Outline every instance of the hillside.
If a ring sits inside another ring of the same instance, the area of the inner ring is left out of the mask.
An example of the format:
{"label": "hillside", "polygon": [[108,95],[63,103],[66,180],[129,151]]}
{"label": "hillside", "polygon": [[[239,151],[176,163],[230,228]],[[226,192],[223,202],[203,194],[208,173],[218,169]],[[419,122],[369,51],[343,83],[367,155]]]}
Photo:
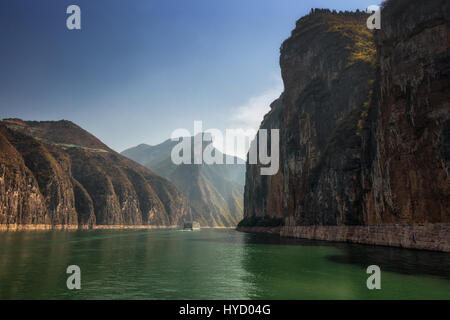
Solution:
{"label": "hillside", "polygon": [[185,220],[190,220],[190,209],[185,199],[174,185],[145,168],[113,151],[92,135],[69,121],[23,121],[19,119],[5,119],[0,124],[0,226],[7,229],[24,228],[89,228],[101,226],[169,226],[182,224]]}
{"label": "hillside", "polygon": [[[189,200],[191,206],[193,218],[202,225],[217,226],[235,226],[242,218],[243,208],[242,204],[245,172],[245,165],[241,164],[227,165],[208,165],[204,164],[200,165],[176,165],[172,163],[170,156],[172,148],[178,143],[167,139],[164,143],[154,146],[142,144],[136,147],[125,150],[121,154],[138,162],[172,182]],[[216,148],[215,151],[224,157]]]}

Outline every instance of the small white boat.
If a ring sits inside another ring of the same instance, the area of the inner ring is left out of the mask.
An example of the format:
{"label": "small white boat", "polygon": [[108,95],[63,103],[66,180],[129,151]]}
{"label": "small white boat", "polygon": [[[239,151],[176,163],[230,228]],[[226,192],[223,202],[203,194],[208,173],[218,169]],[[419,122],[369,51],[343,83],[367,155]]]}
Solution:
{"label": "small white boat", "polygon": [[192,230],[190,231],[196,230],[200,230],[200,225],[199,223],[194,221],[195,222],[185,222],[184,225],[184,230]]}

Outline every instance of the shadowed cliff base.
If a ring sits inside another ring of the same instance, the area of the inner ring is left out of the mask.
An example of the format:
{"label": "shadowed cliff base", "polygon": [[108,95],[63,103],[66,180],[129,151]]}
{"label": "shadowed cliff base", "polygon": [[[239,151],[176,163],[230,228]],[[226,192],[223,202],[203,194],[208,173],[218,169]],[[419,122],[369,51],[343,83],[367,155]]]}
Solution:
{"label": "shadowed cliff base", "polygon": [[450,252],[450,225],[443,225],[433,224],[431,225],[382,225],[360,226],[297,226],[291,227],[283,226],[275,227],[239,226],[236,230],[245,232],[262,233],[302,239],[318,240],[338,242],[358,243],[361,244],[386,246],[435,251]]}
{"label": "shadowed cliff base", "polygon": [[[362,244],[324,241],[320,240],[304,239],[289,237],[281,237],[277,234],[264,233],[250,233],[245,239],[248,244],[260,244],[262,243],[273,246],[297,246],[320,247],[330,247],[340,249],[340,253],[335,255],[329,255],[327,258],[331,261],[343,264],[351,264],[360,266],[364,268],[374,264],[380,266],[381,270],[411,275],[423,274],[426,275],[431,275],[445,279],[450,279],[450,255],[441,252],[409,249],[396,247],[376,246],[370,246]],[[230,241],[230,238],[216,239],[216,241]]]}

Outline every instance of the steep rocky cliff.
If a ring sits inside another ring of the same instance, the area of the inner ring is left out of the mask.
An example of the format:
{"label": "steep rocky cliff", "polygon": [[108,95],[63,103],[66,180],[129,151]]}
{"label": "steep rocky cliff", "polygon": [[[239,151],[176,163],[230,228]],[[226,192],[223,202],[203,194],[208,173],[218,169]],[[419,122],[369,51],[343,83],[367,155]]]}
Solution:
{"label": "steep rocky cliff", "polygon": [[168,226],[181,224],[185,219],[190,220],[190,209],[185,199],[171,183],[142,166],[116,153],[90,134],[69,121],[47,122],[27,122],[16,119],[10,119],[0,122],[0,228],[5,229],[38,228],[84,228],[100,226]]}
{"label": "steep rocky cliff", "polygon": [[271,105],[271,110],[264,118],[260,128],[280,129],[280,170],[276,176],[263,176],[259,175],[259,165],[247,165],[246,183],[244,201],[244,219],[240,224],[240,230],[273,232],[291,236],[329,240],[358,242],[450,251],[449,116],[449,4],[445,1],[428,1],[389,1],[384,3],[381,30],[371,31],[366,28],[367,15],[363,13],[337,13],[326,10],[313,10],[311,14],[299,20],[290,38],[282,44],[280,62],[285,90],[281,97]]}
{"label": "steep rocky cliff", "polygon": [[372,188],[365,198],[368,223],[429,223],[450,222],[450,185],[449,174],[450,148],[450,82],[450,3],[446,1],[389,1],[383,11],[383,28],[376,35],[378,58],[378,81],[376,102],[371,110],[366,149],[373,153],[365,152],[367,156],[366,176]]}

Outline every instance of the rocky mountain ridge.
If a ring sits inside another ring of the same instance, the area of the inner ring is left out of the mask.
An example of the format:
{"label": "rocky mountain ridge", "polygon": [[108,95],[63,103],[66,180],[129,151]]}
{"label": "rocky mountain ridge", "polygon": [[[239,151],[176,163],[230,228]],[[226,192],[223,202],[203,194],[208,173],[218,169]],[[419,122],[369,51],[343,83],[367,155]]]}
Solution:
{"label": "rocky mountain ridge", "polygon": [[192,220],[189,204],[174,185],[147,169],[113,151],[92,135],[69,121],[50,121],[40,122],[15,119],[5,119],[0,124],[0,228],[5,229],[76,228],[115,227],[164,227],[182,224],[186,220]]}

